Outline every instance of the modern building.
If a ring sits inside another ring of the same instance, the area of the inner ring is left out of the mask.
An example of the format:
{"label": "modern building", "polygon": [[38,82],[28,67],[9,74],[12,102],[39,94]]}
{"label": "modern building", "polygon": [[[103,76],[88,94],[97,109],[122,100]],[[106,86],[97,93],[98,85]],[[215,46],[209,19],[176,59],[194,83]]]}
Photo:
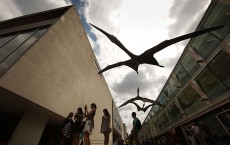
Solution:
{"label": "modern building", "polygon": [[167,143],[172,137],[172,133],[176,133],[177,138],[182,143],[189,143],[188,134],[193,123],[197,123],[202,131],[210,135],[209,137],[214,138],[212,141],[218,144],[225,144],[230,142],[230,64],[230,5],[230,1],[222,0],[217,1],[212,1],[209,6],[202,19],[197,27],[197,30],[220,25],[225,26],[222,29],[190,39],[190,40],[172,72],[156,100],[167,107],[160,107],[156,106],[151,109],[144,122],[142,131],[140,134],[140,139],[145,140],[149,137],[156,143],[160,144]]}
{"label": "modern building", "polygon": [[[104,78],[103,75],[98,75],[99,67],[95,56],[88,39],[78,14],[73,6],[68,6],[61,8],[24,16],[0,22],[0,117],[0,144],[15,145],[33,145],[56,144],[60,138],[60,131],[65,117],[71,112],[76,112],[78,107],[84,107],[85,103],[90,110],[90,103],[97,103],[97,111],[94,119],[95,123],[92,136],[90,136],[92,144],[103,144],[103,134],[100,134],[102,111],[105,107],[112,114],[113,110],[112,97]],[[110,134],[110,142],[112,142],[112,134]]]}
{"label": "modern building", "polygon": [[118,144],[118,143],[122,138],[123,127],[123,123],[120,115],[118,111],[118,109],[114,102],[113,103],[113,143]]}
{"label": "modern building", "polygon": [[122,135],[122,139],[125,141],[126,140],[128,135],[127,130],[126,124],[124,123],[123,122]]}

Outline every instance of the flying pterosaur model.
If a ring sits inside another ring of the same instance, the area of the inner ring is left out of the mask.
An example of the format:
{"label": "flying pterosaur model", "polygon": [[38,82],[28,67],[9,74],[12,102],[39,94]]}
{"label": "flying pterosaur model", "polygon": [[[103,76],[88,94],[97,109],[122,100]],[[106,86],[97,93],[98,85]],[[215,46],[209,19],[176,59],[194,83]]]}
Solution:
{"label": "flying pterosaur model", "polygon": [[201,30],[191,33],[184,35],[168,40],[166,40],[151,48],[147,50],[141,54],[140,55],[136,55],[130,52],[116,37],[112,35],[92,24],[89,25],[91,25],[98,30],[108,37],[110,41],[117,45],[119,47],[129,55],[131,59],[113,64],[106,67],[100,71],[99,72],[98,74],[100,74],[110,69],[124,65],[125,65],[131,68],[137,72],[138,74],[138,68],[140,64],[146,64],[155,65],[161,67],[165,67],[161,65],[160,66],[157,60],[153,57],[154,54],[171,45],[183,40],[198,36],[212,31],[217,30],[223,27],[224,26],[221,26],[213,27]]}
{"label": "flying pterosaur model", "polygon": [[153,105],[157,105],[165,107],[165,106],[156,101],[146,98],[142,97],[139,96],[139,87],[137,90],[137,96],[134,98],[130,99],[118,107],[119,108],[124,106],[130,103],[134,103],[132,102],[139,100],[145,102],[151,103]]}
{"label": "flying pterosaur model", "polygon": [[136,106],[137,110],[137,111],[141,111],[146,112],[146,110],[150,107],[155,105],[156,104],[151,104],[145,107],[144,108],[144,104],[143,107],[140,107],[137,103],[133,102],[132,103]]}

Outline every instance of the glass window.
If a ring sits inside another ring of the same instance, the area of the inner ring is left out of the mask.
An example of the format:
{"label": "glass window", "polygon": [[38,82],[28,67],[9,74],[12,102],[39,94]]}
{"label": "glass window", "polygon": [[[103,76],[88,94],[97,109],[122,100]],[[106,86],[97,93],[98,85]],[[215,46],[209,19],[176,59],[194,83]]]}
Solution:
{"label": "glass window", "polygon": [[178,100],[181,106],[185,112],[189,114],[190,113],[194,111],[195,111],[193,107],[192,108],[192,103],[194,102],[190,102],[190,100],[193,101],[193,99],[189,99],[185,94],[183,91],[178,97]]}
{"label": "glass window", "polygon": [[166,113],[162,113],[159,118],[160,118],[160,123],[161,127],[160,125],[161,129],[165,127],[167,125],[167,121],[168,123],[169,121],[166,115],[164,114]]}
{"label": "glass window", "polygon": [[205,106],[207,104],[204,102],[200,101],[201,96],[190,86],[192,85],[189,85],[184,91],[184,92],[188,99],[190,103],[194,110],[198,110],[200,108]]}
{"label": "glass window", "polygon": [[168,107],[168,113],[171,119],[172,119],[181,113],[177,106],[173,103]]}
{"label": "glass window", "polygon": [[[4,45],[4,47],[6,46],[12,50],[9,53],[7,50],[1,51],[3,50],[0,50],[0,54],[3,54],[4,51],[4,56],[0,55],[1,61],[1,63],[4,67],[6,69],[13,65],[30,47],[47,29],[43,29],[36,32],[37,33],[31,32],[24,33],[19,35],[11,41],[6,45]],[[13,46],[14,48],[14,49],[12,48]],[[32,36],[30,35],[33,34]],[[12,43],[14,44],[9,44]],[[3,71],[4,73],[4,70]]]}
{"label": "glass window", "polygon": [[161,93],[157,99],[159,103],[163,104],[164,105],[165,105],[167,100],[168,100],[167,96],[163,93]]}
{"label": "glass window", "polygon": [[230,64],[229,66],[230,58],[230,54],[227,53],[223,51],[221,51],[208,65],[208,66],[212,71],[225,85],[226,86],[227,86],[229,90],[230,87]]}
{"label": "glass window", "polygon": [[175,74],[177,78],[181,84],[182,85],[184,85],[186,82],[187,84],[187,82],[190,78],[190,77],[185,69],[179,64],[178,64],[177,68],[175,70]]}
{"label": "glass window", "polygon": [[168,83],[164,86],[166,86],[164,89],[163,93],[170,99],[173,98],[174,95],[169,84]]}
{"label": "glass window", "polygon": [[23,33],[19,35],[12,40],[1,48],[0,51],[0,60],[1,62],[9,56],[7,55],[9,55],[19,47],[25,40],[29,38],[29,36],[30,36],[35,32],[25,32],[27,33]]}
{"label": "glass window", "polygon": [[206,94],[210,99],[214,99],[222,94],[227,91],[229,90],[221,83],[221,82],[209,69],[205,68],[195,79],[197,83],[198,83],[201,88]]}
{"label": "glass window", "polygon": [[169,83],[171,87],[171,89],[173,93],[173,94],[177,94],[177,93],[179,90],[179,85],[181,84],[176,83],[176,81],[174,79],[170,78]]}
{"label": "glass window", "polygon": [[196,71],[200,68],[200,65],[196,63],[192,56],[188,53],[185,53],[182,59],[181,60],[181,64],[186,71],[187,72],[188,72],[190,76],[193,76]]}
{"label": "glass window", "polygon": [[199,36],[195,38],[194,38],[191,44],[191,47],[199,53],[202,57],[202,58],[207,59],[211,54],[219,45],[222,42],[213,36],[214,35],[208,34],[204,34]]}
{"label": "glass window", "polygon": [[225,4],[221,3],[217,3],[213,8],[209,15],[204,23],[203,27],[206,28],[222,25],[225,27],[221,29],[216,31],[210,32],[217,36],[223,40],[224,40],[227,35],[229,35],[230,31],[230,14],[229,16],[230,10],[230,5]]}
{"label": "glass window", "polygon": [[12,39],[16,36],[16,34],[14,35],[4,37],[0,37],[0,48]]}

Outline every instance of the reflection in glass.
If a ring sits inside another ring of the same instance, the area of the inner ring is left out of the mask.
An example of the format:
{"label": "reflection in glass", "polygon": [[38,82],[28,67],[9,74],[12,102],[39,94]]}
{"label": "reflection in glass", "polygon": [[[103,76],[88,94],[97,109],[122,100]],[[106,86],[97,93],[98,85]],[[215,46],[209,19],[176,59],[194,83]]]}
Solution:
{"label": "reflection in glass", "polygon": [[189,73],[190,76],[193,76],[196,71],[200,68],[200,65],[196,63],[192,56],[188,53],[185,53],[185,54],[181,60],[181,64],[185,70]]}
{"label": "reflection in glass", "polygon": [[201,88],[211,100],[214,99],[222,94],[227,91],[229,90],[221,83],[221,82],[209,69],[205,68],[195,79],[197,83],[198,83]]}
{"label": "reflection in glass", "polygon": [[165,126],[166,128],[167,122],[169,122],[169,121],[166,115],[164,114],[166,113],[162,113],[159,118],[160,124],[159,122],[160,126],[160,129],[164,128]]}
{"label": "reflection in glass", "polygon": [[12,35],[4,37],[0,37],[0,48],[12,39],[14,39],[12,38],[16,36],[16,34],[15,34],[13,35]]}
{"label": "reflection in glass", "polygon": [[[47,29],[43,29],[41,30],[40,30],[35,33],[35,31],[24,33],[21,34],[16,37],[6,45],[4,45],[4,50],[0,50],[1,66],[4,66],[4,70],[3,68],[0,73],[4,73],[6,69],[13,65],[30,47],[32,43],[33,44]],[[32,37],[31,35],[32,33]],[[9,49],[6,49],[7,48]]]}
{"label": "reflection in glass", "polygon": [[187,84],[187,82],[190,78],[186,70],[179,64],[178,64],[177,68],[175,70],[175,74],[177,78],[181,84],[181,85],[185,85],[186,82]]}
{"label": "reflection in glass", "polygon": [[167,100],[168,100],[167,96],[163,93],[161,93],[157,99],[157,101],[163,105],[165,105]]}
{"label": "reflection in glass", "polygon": [[183,91],[178,97],[178,100],[180,104],[183,109],[184,110],[188,113],[186,110],[189,108],[191,108],[190,111],[192,108],[192,111],[194,111],[193,108],[191,107],[193,102],[190,102],[188,98],[187,97]]}
{"label": "reflection in glass", "polygon": [[177,94],[177,93],[179,90],[179,85],[181,84],[176,83],[176,81],[174,79],[170,78],[169,83],[171,87],[171,89],[173,93],[173,94]]}
{"label": "reflection in glass", "polygon": [[167,110],[170,118],[172,122],[174,122],[176,117],[180,115],[181,113],[177,106],[173,103],[168,107],[168,109]]}
{"label": "reflection in glass", "polygon": [[34,33],[35,32],[25,32],[27,33],[23,33],[19,35],[12,40],[1,48],[0,51],[0,60],[1,62],[9,56],[7,55],[9,55],[19,47],[25,40],[29,38],[30,35]]}
{"label": "reflection in glass", "polygon": [[193,39],[193,42],[191,43],[191,47],[195,50],[205,59],[207,59],[211,54],[218,46],[218,45],[222,42],[213,36],[214,35],[208,34],[205,34],[201,35]]}
{"label": "reflection in glass", "polygon": [[172,99],[174,95],[169,84],[168,83],[164,86],[167,86],[163,89],[165,90],[163,91],[166,96],[170,99]]}
{"label": "reflection in glass", "polygon": [[230,64],[229,66],[230,58],[230,54],[227,53],[223,51],[221,51],[210,63],[208,66],[212,71],[225,85],[226,86],[227,86],[229,90],[230,88]]}
{"label": "reflection in glass", "polygon": [[225,27],[219,30],[211,32],[217,36],[223,40],[224,40],[227,35],[229,35],[230,31],[230,5],[222,3],[217,3],[212,10],[208,16],[203,26],[206,28],[216,26],[222,25]]}
{"label": "reflection in glass", "polygon": [[191,86],[190,84],[184,91],[185,94],[192,105],[192,108],[193,106],[194,110],[196,110],[200,109],[200,108],[205,106],[206,105],[205,102],[200,101],[201,97]]}

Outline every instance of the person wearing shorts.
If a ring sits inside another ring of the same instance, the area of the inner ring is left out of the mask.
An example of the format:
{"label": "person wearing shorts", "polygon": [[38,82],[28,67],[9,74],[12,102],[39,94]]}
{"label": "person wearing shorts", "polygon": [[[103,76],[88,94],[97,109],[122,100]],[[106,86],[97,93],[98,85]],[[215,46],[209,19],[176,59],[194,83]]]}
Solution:
{"label": "person wearing shorts", "polygon": [[93,134],[92,133],[92,129],[94,128],[94,117],[96,113],[96,108],[97,108],[95,103],[92,103],[91,105],[91,109],[88,113],[87,106],[86,104],[85,107],[85,112],[86,120],[85,125],[83,130],[83,134],[85,143],[85,145],[89,145],[91,144],[90,142],[89,135]]}

